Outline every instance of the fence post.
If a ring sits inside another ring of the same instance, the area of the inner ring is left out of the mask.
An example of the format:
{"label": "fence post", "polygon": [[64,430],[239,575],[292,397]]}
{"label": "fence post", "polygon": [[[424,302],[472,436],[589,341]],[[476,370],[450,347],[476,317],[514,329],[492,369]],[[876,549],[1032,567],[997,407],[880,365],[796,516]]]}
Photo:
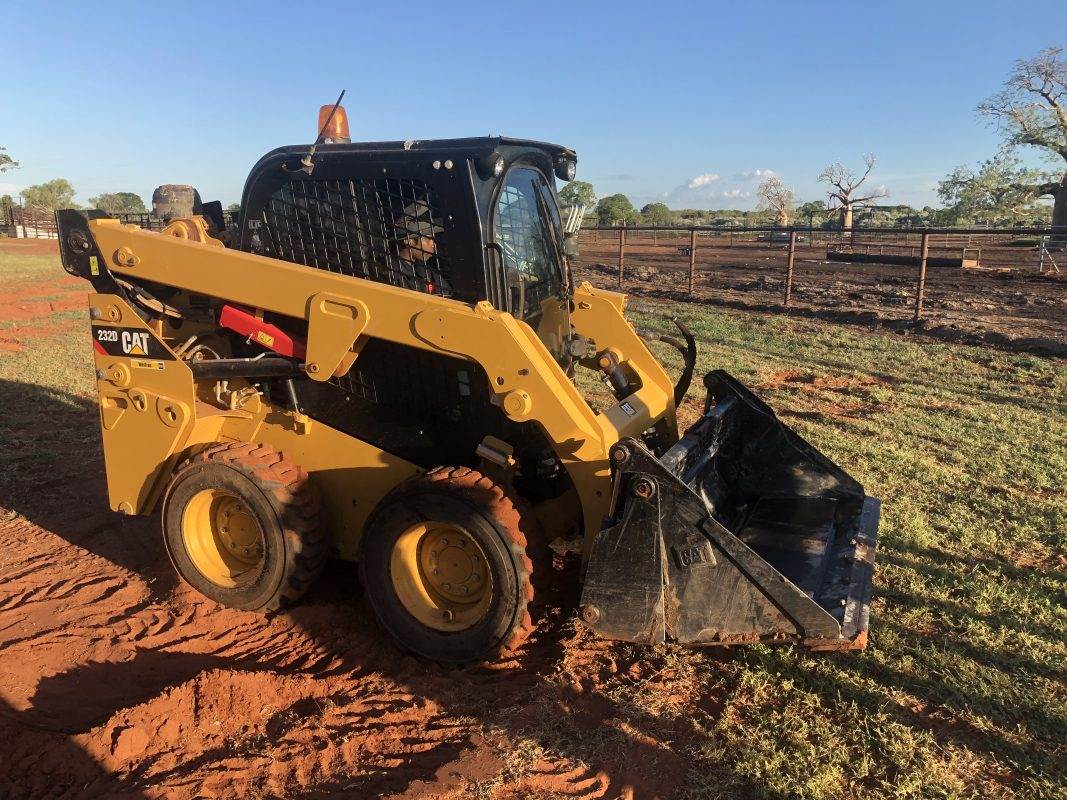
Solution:
{"label": "fence post", "polygon": [[915,309],[914,314],[914,321],[917,322],[921,320],[923,307],[926,273],[929,247],[929,232],[924,230],[921,237],[920,252],[920,260]]}
{"label": "fence post", "polygon": [[784,289],[784,305],[789,307],[791,299],[796,243],[796,229],[791,227],[789,235],[788,253],[786,277]]}
{"label": "fence post", "polygon": [[697,232],[695,228],[691,230],[690,253],[690,259],[688,279],[688,294],[692,295],[694,291],[695,273],[695,266],[697,246]]}
{"label": "fence post", "polygon": [[625,244],[626,240],[626,228],[620,226],[618,260],[618,287],[621,291],[623,287],[624,269]]}

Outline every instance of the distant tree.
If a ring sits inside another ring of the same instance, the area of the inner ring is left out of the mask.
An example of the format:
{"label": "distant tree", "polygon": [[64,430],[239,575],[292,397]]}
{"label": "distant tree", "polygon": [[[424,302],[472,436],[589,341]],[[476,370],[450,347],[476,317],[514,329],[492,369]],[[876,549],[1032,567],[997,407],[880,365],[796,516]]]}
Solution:
{"label": "distant tree", "polygon": [[142,198],[137,194],[130,192],[120,192],[116,193],[103,193],[95,197],[90,197],[89,202],[92,207],[102,210],[110,214],[135,213],[146,213],[147,210]]}
{"label": "distant tree", "polygon": [[71,184],[65,179],[59,178],[44,183],[28,187],[20,192],[26,204],[38,210],[49,211],[75,207],[74,198],[75,191]]}
{"label": "distant tree", "polygon": [[947,227],[957,224],[957,220],[950,209],[942,208],[934,208],[930,206],[925,206],[916,215],[915,219],[907,223],[918,226],[937,227]]}
{"label": "distant tree", "polygon": [[965,166],[959,166],[938,184],[938,194],[953,224],[984,222],[999,224],[1010,224],[1017,221],[1035,221],[1048,212],[1040,206],[1034,187],[1041,182],[1042,175],[1040,171],[1023,167],[1018,159],[1007,152],[1003,152],[979,165],[977,171]]}
{"label": "distant tree", "polygon": [[597,200],[595,190],[591,183],[583,181],[571,181],[564,186],[559,192],[559,197],[562,204],[572,206],[579,206],[587,208],[591,208],[595,205]]}
{"label": "distant tree", "polygon": [[672,222],[673,214],[667,205],[658,202],[646,204],[641,210],[640,214],[643,222],[650,225],[668,225]]}
{"label": "distant tree", "polygon": [[795,211],[796,219],[801,220],[806,219],[809,227],[814,227],[814,220],[819,219],[821,224],[826,219],[828,210],[826,202],[820,200],[806,202],[798,206]]}
{"label": "distant tree", "polygon": [[771,212],[774,217],[774,225],[781,227],[787,227],[790,223],[790,217],[795,201],[795,196],[792,190],[788,189],[777,175],[769,175],[759,185],[757,191],[758,201],[757,210]]}
{"label": "distant tree", "polygon": [[232,213],[239,213],[241,208],[241,204],[236,202],[228,205],[225,210]]}
{"label": "distant tree", "polygon": [[836,213],[840,228],[851,228],[853,224],[853,216],[855,208],[862,208],[874,200],[886,197],[888,193],[883,187],[862,195],[859,190],[868,177],[876,162],[874,154],[864,156],[865,170],[858,178],[854,173],[839,162],[827,166],[819,175],[819,180],[830,185],[829,198],[829,213]]}
{"label": "distant tree", "polygon": [[620,193],[603,198],[597,203],[596,210],[599,223],[607,226],[622,225],[632,221],[636,218],[637,213],[629,199],[625,195]]}
{"label": "distant tree", "polygon": [[[1017,61],[1002,90],[981,104],[977,110],[992,120],[1005,138],[1004,145],[1008,150],[1024,146],[1035,148],[1059,161],[1067,161],[1067,60],[1061,57],[1063,50],[1059,47],[1048,47],[1033,58]],[[1067,167],[1058,179],[1033,183],[1028,188],[1035,196],[1053,196],[1052,225],[1067,226]]]}
{"label": "distant tree", "polygon": [[9,195],[0,196],[0,224],[5,224],[10,220],[12,211],[16,204],[13,198]]}
{"label": "distant tree", "polygon": [[13,160],[7,153],[5,147],[0,147],[0,173],[13,169],[18,168],[19,163]]}

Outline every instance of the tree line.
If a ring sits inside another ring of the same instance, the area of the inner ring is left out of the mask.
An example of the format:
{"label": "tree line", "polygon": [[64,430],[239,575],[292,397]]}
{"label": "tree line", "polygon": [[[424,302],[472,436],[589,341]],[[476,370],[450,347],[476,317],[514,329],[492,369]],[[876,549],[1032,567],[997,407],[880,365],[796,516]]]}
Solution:
{"label": "tree line", "polygon": [[[866,185],[877,161],[872,153],[863,157],[863,168],[855,171],[838,162],[826,166],[817,177],[827,188],[826,198],[797,205],[794,192],[776,175],[766,176],[757,189],[758,202],[755,211],[729,210],[673,210],[661,202],[650,203],[638,210],[624,193],[598,198],[591,183],[576,180],[564,186],[559,194],[563,203],[591,208],[599,225],[696,225],[735,224],[787,226],[791,224],[846,228],[861,225],[946,226],[982,223],[1004,226],[1017,223],[1067,226],[1067,164],[1067,118],[1067,64],[1061,47],[1049,47],[1030,59],[1018,60],[1001,90],[978,106],[978,113],[1001,132],[1002,144],[996,155],[974,167],[961,165],[939,182],[937,192],[944,207],[916,209],[906,205],[886,205],[887,190]],[[1049,162],[1051,170],[1025,166],[1018,155],[1022,148],[1033,148]],[[1053,199],[1051,211],[1039,201],[1047,196]]]}
{"label": "tree line", "polygon": [[[864,169],[855,171],[838,162],[823,168],[817,179],[827,187],[827,198],[796,205],[794,192],[776,175],[766,176],[757,189],[758,204],[754,212],[738,210],[673,210],[661,202],[649,203],[638,210],[624,193],[598,198],[592,183],[573,180],[560,190],[563,203],[593,209],[599,224],[611,226],[633,224],[666,225],[716,224],[772,224],[784,227],[791,223],[850,228],[853,224],[928,225],[1043,223],[1067,227],[1067,107],[1067,62],[1060,47],[1047,48],[1032,58],[1017,61],[1002,89],[978,106],[978,112],[1002,134],[1002,146],[994,156],[974,167],[961,165],[940,181],[937,190],[944,207],[919,209],[881,204],[888,194],[882,187],[871,189],[866,183],[877,161],[873,154],[864,156]],[[24,205],[45,212],[77,207],[74,187],[63,177],[28,187],[20,192]],[[89,206],[113,214],[147,212],[143,199],[134,192],[121,191],[89,197]],[[1037,150],[1057,171],[1024,166],[1018,154],[1023,147]],[[0,173],[19,167],[19,163],[0,146]],[[5,215],[16,202],[9,194],[0,198],[0,212]],[[1051,218],[1039,199],[1053,197]]]}

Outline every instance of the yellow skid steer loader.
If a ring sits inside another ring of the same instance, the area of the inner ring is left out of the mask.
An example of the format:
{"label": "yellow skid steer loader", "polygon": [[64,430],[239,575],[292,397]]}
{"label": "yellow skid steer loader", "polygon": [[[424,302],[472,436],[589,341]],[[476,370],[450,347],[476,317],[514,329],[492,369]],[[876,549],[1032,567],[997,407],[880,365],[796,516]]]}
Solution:
{"label": "yellow skid steer loader", "polygon": [[[550,564],[548,542],[581,541],[583,569],[580,617],[598,635],[632,642],[706,645],[790,640],[814,649],[853,649],[865,646],[879,506],[857,482],[779,421],[769,408],[724,371],[705,375],[706,407],[700,420],[680,436],[675,415],[696,364],[695,340],[683,326],[674,342],[687,364],[676,386],[623,313],[625,296],[569,280],[575,240],[561,222],[554,179],[573,180],[577,156],[564,147],[506,137],[351,144],[336,105],[314,145],[278,148],[262,158],[248,175],[237,220],[228,224],[218,203],[196,203],[193,214],[153,233],[92,210],[58,212],[64,269],[92,283],[89,307],[109,497],[112,509],[128,514],[161,514],[165,546],[180,577],[221,605],[271,611],[293,602],[313,583],[328,556],[357,561],[364,593],[383,627],[401,646],[427,659],[451,665],[486,659],[521,642],[534,626],[535,591]],[[610,406],[596,411],[573,382],[576,369],[599,372],[615,396]]]}

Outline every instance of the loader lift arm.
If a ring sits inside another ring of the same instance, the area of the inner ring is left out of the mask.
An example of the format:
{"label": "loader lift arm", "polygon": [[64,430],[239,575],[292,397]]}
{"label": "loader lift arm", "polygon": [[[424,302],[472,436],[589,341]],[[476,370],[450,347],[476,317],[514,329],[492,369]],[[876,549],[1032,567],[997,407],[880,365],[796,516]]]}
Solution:
{"label": "loader lift arm", "polygon": [[220,247],[208,242],[150,232],[112,219],[89,219],[88,230],[107,273],[135,282],[147,281],[308,321],[306,376],[323,382],[350,369],[367,337],[380,338],[419,349],[443,352],[480,363],[490,377],[495,400],[509,418],[517,422],[533,420],[542,426],[582,499],[583,531],[587,538],[594,536],[608,510],[610,471],[607,453],[612,444],[626,436],[637,436],[662,420],[673,420],[673,390],[670,379],[621,314],[622,296],[584,286],[576,289],[573,323],[578,332],[597,342],[610,342],[639,377],[641,385],[633,394],[596,415],[530,327],[486,302],[466,303]]}

